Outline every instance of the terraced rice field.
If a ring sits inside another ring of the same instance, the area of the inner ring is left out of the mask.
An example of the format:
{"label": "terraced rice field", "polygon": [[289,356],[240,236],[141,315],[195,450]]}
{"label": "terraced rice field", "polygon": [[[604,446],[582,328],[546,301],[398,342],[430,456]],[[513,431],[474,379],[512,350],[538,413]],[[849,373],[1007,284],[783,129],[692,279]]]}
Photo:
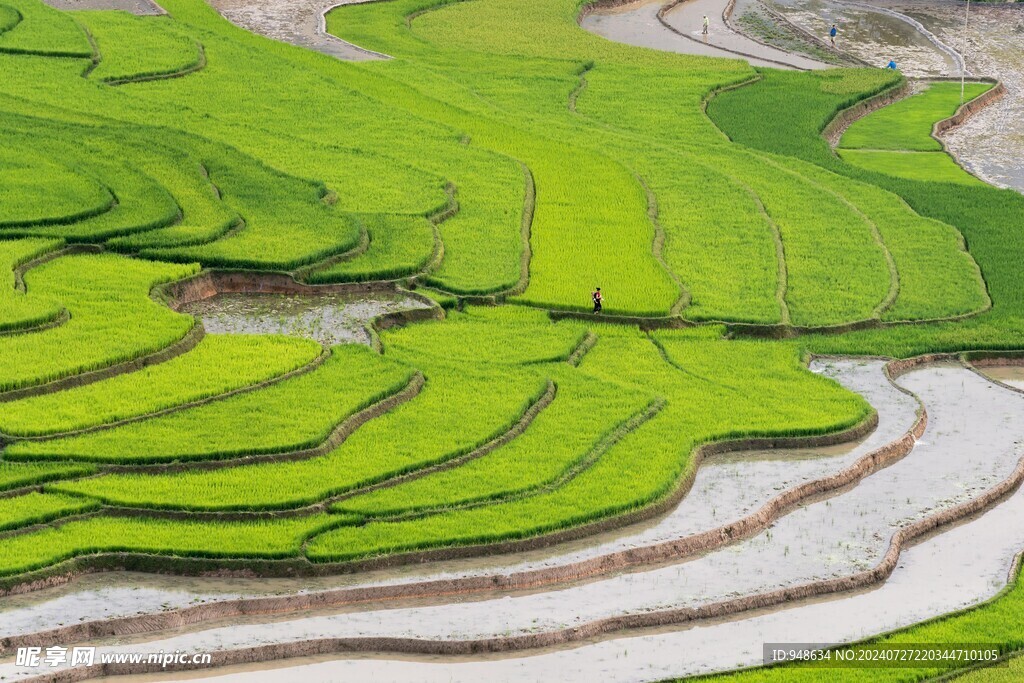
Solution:
{"label": "terraced rice field", "polygon": [[[704,619],[732,615],[737,649],[756,609],[791,607],[821,595],[849,607],[852,589],[899,585],[901,552],[926,534],[1012,499],[1022,477],[1019,393],[1008,370],[1024,350],[1022,195],[991,187],[959,168],[935,134],[962,111],[959,82],[908,84],[899,73],[867,68],[774,69],[811,60],[733,59],[758,41],[727,34],[690,54],[611,42],[576,25],[593,8],[576,0],[394,1],[337,5],[168,0],[153,8],[62,10],[36,0],[0,0],[0,315],[0,679],[56,680],[161,671],[159,664],[33,665],[17,648],[88,643],[115,653],[107,637],[135,633],[154,650],[211,651],[215,665],[333,654],[333,672],[375,678],[373,663],[341,662],[351,649],[413,657],[515,651],[522,670],[483,659],[464,669],[381,662],[376,674],[403,679],[530,680],[549,648],[570,643],[579,657],[627,642],[638,628],[661,626],[673,638]],[[834,632],[839,645],[939,616],[853,650],[906,641],[990,643],[1002,657],[1020,650],[1016,582],[999,595],[983,589]],[[558,679],[656,680],[697,673],[757,679],[866,680],[878,670],[828,670],[799,664],[727,673],[761,660],[720,660],[697,652],[648,669],[623,654],[618,668],[550,670]],[[662,24],[680,40],[695,9],[713,8],[715,32],[733,31],[724,3],[707,1]],[[922,680],[965,667],[976,660],[883,672],[895,680]],[[106,572],[129,590],[159,579],[169,587],[118,595],[88,586]],[[967,83],[965,100],[980,108],[1003,87],[983,80]],[[257,621],[217,630],[204,622],[245,614]],[[591,292],[600,286],[605,308],[591,313]],[[670,16],[645,4],[645,18]]]}

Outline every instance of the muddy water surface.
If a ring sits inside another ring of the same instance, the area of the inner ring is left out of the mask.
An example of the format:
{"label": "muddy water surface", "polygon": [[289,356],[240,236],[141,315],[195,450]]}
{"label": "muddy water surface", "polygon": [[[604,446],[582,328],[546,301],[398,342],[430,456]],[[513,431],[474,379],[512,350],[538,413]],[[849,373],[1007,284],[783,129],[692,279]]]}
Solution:
{"label": "muddy water surface", "polygon": [[111,683],[199,680],[215,683],[332,683],[338,681],[424,683],[530,683],[543,680],[621,682],[649,682],[761,664],[763,642],[850,642],[979,603],[994,596],[1007,582],[1015,555],[1024,547],[1024,491],[1020,491],[984,515],[908,548],[890,578],[878,588],[823,601],[806,601],[785,609],[731,621],[704,624],[690,628],[613,638],[569,648],[541,650],[518,656],[486,656],[474,658],[408,657],[361,655],[307,658],[192,673],[102,679]]}
{"label": "muddy water surface", "polygon": [[941,41],[937,44],[906,18],[890,13],[888,8],[873,7],[865,3],[849,3],[832,0],[767,0],[769,5],[795,24],[818,36],[826,36],[832,23],[836,23],[839,31],[837,46],[870,64],[884,67],[892,58],[906,75],[914,77],[959,75],[959,63],[949,47]]}
{"label": "muddy water surface", "polygon": [[964,53],[970,73],[1001,79],[1008,93],[1000,100],[977,113],[965,123],[945,135],[942,140],[960,163],[977,176],[992,184],[1024,192],[1024,4],[972,3],[966,33],[964,29],[964,4],[957,2],[893,2],[900,11],[918,20],[931,31]]}
{"label": "muddy water surface", "polygon": [[858,442],[826,448],[740,452],[712,457],[703,463],[687,496],[670,513],[649,521],[551,547],[513,555],[476,558],[400,568],[358,575],[298,580],[208,579],[117,573],[85,576],[68,586],[4,599],[0,615],[0,635],[34,632],[81,620],[156,612],[202,602],[230,600],[244,597],[307,592],[361,584],[406,583],[418,580],[495,574],[562,566],[613,553],[679,539],[750,515],[780,492],[842,470],[870,452],[896,440],[909,431],[916,419],[917,401],[892,386],[884,377],[882,361],[816,360],[811,369],[832,378],[866,398],[880,416],[874,433]]}
{"label": "muddy water surface", "polygon": [[[666,18],[675,31],[662,24],[657,17],[658,11],[670,0],[639,0],[638,2],[614,8],[600,9],[589,14],[580,22],[584,29],[614,41],[636,46],[686,54],[703,55],[737,59],[743,58],[754,66],[783,67],[787,64],[808,68],[821,68],[820,64],[803,56],[795,55],[761,44],[733,31],[724,24],[721,16],[727,0],[691,0],[670,12]],[[703,13],[708,13],[711,28],[706,43],[701,34]],[[746,58],[726,50],[736,50],[746,53]]]}
{"label": "muddy water surface", "polygon": [[[896,527],[972,497],[1007,476],[1020,454],[1020,429],[1024,397],[998,387],[962,367],[935,367],[912,372],[899,381],[920,395],[929,409],[931,423],[919,447],[901,461],[873,475],[841,495],[811,504],[780,520],[764,534],[682,564],[624,575],[551,591],[443,605],[286,617],[271,621],[254,618],[174,636],[154,638],[147,647],[166,650],[227,649],[327,637],[384,635],[439,639],[499,636],[559,629],[601,617],[700,604],[855,571],[876,562]],[[903,609],[860,610],[852,620],[835,620],[834,613],[848,600],[836,600],[820,617],[852,634],[854,627],[866,632],[897,626],[908,614],[937,613],[989,596],[1005,578],[1005,552],[988,554],[991,545],[1003,549],[1019,545],[1019,514],[1016,525],[996,525],[992,533],[998,542],[980,543],[970,551],[950,554],[942,539],[961,539],[951,531],[932,540],[940,549],[919,571],[932,570],[929,581],[892,582],[862,597],[873,596],[893,585],[902,590],[882,605],[903,605]],[[739,636],[717,639],[718,646],[691,650],[683,662],[677,648],[640,659],[632,657],[654,638],[693,638],[719,627],[704,626],[677,633],[627,639],[632,666],[615,680],[645,680],[715,668],[714,661],[737,665]],[[572,658],[574,653],[595,648],[614,651],[612,661],[599,654],[565,663],[606,679],[623,657],[619,639],[551,655]],[[537,673],[532,663],[549,655],[489,663],[497,675],[489,680],[531,680],[512,674],[528,670]],[[755,617],[721,626],[738,629],[764,618],[782,628],[791,609]],[[940,581],[954,582],[959,588],[947,595],[934,593]],[[0,674],[18,678],[23,673],[13,666],[0,666]],[[375,680],[386,680],[391,663],[378,670],[374,662]],[[481,673],[478,664],[460,664],[457,671]],[[110,647],[114,652],[139,646]],[[979,566],[989,573],[979,580]],[[442,676],[454,675],[449,665]],[[653,670],[668,665],[668,672]]]}
{"label": "muddy water surface", "polygon": [[183,306],[180,311],[194,315],[201,319],[208,333],[261,334],[282,334],[309,338],[328,346],[343,343],[371,344],[371,336],[366,328],[374,318],[387,313],[427,308],[424,302],[400,294],[378,293],[371,295],[328,294],[306,295],[251,294],[222,294]]}
{"label": "muddy water surface", "polygon": [[315,50],[348,61],[357,61],[388,58],[387,56],[361,48],[327,33],[323,13],[334,6],[357,3],[371,0],[207,0],[210,4],[228,20],[242,28],[270,38]]}

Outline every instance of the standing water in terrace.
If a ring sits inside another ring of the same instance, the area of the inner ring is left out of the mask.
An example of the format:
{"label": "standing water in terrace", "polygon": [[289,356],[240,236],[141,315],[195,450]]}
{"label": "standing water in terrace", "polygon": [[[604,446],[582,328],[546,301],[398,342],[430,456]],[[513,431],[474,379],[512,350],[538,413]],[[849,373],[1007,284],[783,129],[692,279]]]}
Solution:
{"label": "standing water in terrace", "polygon": [[328,346],[343,343],[371,344],[372,338],[367,328],[375,318],[389,313],[430,308],[426,303],[400,293],[286,295],[285,294],[223,294],[184,305],[180,311],[194,315],[201,320],[206,331],[212,333],[259,334],[281,334],[312,339]]}

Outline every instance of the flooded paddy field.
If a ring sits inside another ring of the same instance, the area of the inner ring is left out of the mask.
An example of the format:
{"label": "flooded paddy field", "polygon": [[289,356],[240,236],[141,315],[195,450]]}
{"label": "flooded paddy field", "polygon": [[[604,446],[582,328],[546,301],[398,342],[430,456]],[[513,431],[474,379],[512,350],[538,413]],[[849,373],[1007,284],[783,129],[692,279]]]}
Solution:
{"label": "flooded paddy field", "polygon": [[[918,395],[929,412],[929,427],[912,453],[837,495],[811,503],[781,518],[762,534],[688,561],[555,589],[441,604],[408,605],[384,610],[368,608],[213,622],[186,633],[134,637],[164,650],[195,649],[201,643],[228,650],[270,643],[298,643],[328,637],[410,637],[441,640],[537,634],[616,615],[635,614],[704,604],[859,571],[877,563],[895,529],[976,496],[1009,476],[1023,452],[1019,433],[1024,397],[1001,388],[961,366],[934,366],[904,374],[897,383]],[[909,550],[890,580],[871,592],[804,604],[765,614],[751,613],[734,621],[639,637],[612,638],[577,648],[525,657],[436,665],[438,675],[461,681],[464,674],[484,675],[493,680],[531,680],[537,662],[559,659],[559,670],[604,676],[612,680],[654,680],[662,676],[728,668],[760,653],[760,647],[736,651],[758,629],[797,633],[815,623],[808,613],[837,632],[827,640],[847,640],[902,625],[985,599],[1005,583],[1009,560],[1019,548],[1019,524],[991,524],[1008,505],[1024,506],[1024,497],[1017,493],[1007,503],[969,523],[942,533]],[[747,453],[709,459],[691,497],[706,508],[730,477],[730,467],[742,461],[765,475],[764,489],[791,486],[802,474],[772,477],[773,461],[777,472],[814,465],[803,477],[819,476],[840,461],[907,430],[917,402],[890,386],[891,395],[874,377],[882,377],[880,362],[829,361],[815,368],[866,394],[880,410],[900,417],[880,420],[877,432],[854,446],[789,456]],[[4,621],[22,632],[43,628],[55,618],[74,619],[66,609],[77,589],[68,586],[58,597],[22,596],[23,606],[5,610]],[[620,539],[590,539],[591,548],[565,552],[541,562],[563,562],[571,556],[606,551],[618,544],[663,537],[674,513]],[[405,663],[374,660],[346,662],[356,680],[364,678],[369,666],[386,680],[432,680],[434,667],[417,671],[417,679],[403,674]],[[178,603],[192,590],[191,600],[225,600],[232,584],[216,579],[178,579]],[[653,652],[667,641],[695,642],[701,654],[679,662]],[[176,607],[167,590],[140,588],[134,607],[146,612],[163,596],[163,610]],[[950,545],[970,543],[972,535],[961,531],[972,527],[992,542],[974,545],[970,552],[950,552]],[[849,620],[834,620],[835,610],[867,600],[886,609],[854,608]],[[923,599],[942,583],[957,587],[940,600]],[[288,588],[288,581],[259,582],[263,591]],[[726,515],[751,503],[740,501],[717,509]],[[109,585],[108,601],[131,589]],[[3,665],[2,674],[17,680],[17,670]],[[411,577],[385,579],[378,573],[376,582],[409,581]],[[314,670],[296,669],[297,675],[317,675]],[[232,587],[247,591],[245,579]],[[470,573],[484,571],[480,566],[461,570]],[[752,565],[771,570],[749,573]]]}
{"label": "flooded paddy field", "polygon": [[[727,2],[723,0],[691,0],[663,12],[669,5],[668,0],[641,0],[635,3],[609,8],[598,7],[584,15],[580,22],[584,29],[614,41],[626,44],[680,53],[745,59],[754,66],[809,69],[828,67],[823,62],[763,44],[735,31],[724,22],[722,14]],[[702,34],[703,15],[708,15],[710,25],[707,40]]]}
{"label": "flooded paddy field", "polygon": [[326,33],[324,13],[335,6],[369,0],[209,0],[210,4],[227,19],[241,28],[277,40],[312,49],[344,60],[355,61],[387,58],[387,56],[354,45]]}
{"label": "flooded paddy field", "polygon": [[308,338],[329,346],[341,343],[370,344],[372,338],[367,328],[373,319],[388,313],[427,308],[422,301],[398,293],[394,294],[380,293],[371,295],[341,294],[292,295],[280,294],[236,294],[226,293],[184,305],[181,310],[194,315],[201,320],[207,332],[243,334],[281,334]]}

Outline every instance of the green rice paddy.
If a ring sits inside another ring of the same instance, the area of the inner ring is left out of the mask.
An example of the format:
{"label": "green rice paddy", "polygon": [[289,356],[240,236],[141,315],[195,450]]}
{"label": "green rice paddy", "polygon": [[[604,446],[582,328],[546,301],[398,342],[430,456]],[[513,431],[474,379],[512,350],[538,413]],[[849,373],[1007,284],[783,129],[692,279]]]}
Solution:
{"label": "green rice paddy", "polygon": [[[1024,348],[1024,291],[1020,280],[1022,196],[985,185],[960,169],[929,132],[957,109],[960,89],[943,82],[853,123],[834,152],[819,133],[841,109],[899,84],[900,75],[866,68],[800,73],[751,68],[746,62],[656,52],[612,43],[578,29],[579,0],[394,1],[338,7],[326,16],[331,33],[393,59],[353,63],[249,34],[227,22],[202,0],[165,0],[166,17],[137,17],[114,11],[60,12],[36,0],[0,0],[0,269],[0,436],[0,573],[10,585],[116,553],[315,565],[530,538],[646,509],[672,496],[695,467],[698,446],[736,438],[819,435],[854,427],[872,416],[866,401],[806,369],[808,353],[907,356],[932,352]],[[168,306],[166,285],[209,271],[293,275],[306,284],[382,283],[423,293],[448,309],[439,319],[379,331],[379,350],[274,336],[202,334],[201,322]],[[920,638],[960,639],[982,615],[946,620]],[[745,679],[815,675],[798,667],[738,674]],[[606,294],[602,317],[588,315],[595,286]],[[1015,600],[1016,587],[988,610]],[[968,99],[990,86],[970,84]]]}

